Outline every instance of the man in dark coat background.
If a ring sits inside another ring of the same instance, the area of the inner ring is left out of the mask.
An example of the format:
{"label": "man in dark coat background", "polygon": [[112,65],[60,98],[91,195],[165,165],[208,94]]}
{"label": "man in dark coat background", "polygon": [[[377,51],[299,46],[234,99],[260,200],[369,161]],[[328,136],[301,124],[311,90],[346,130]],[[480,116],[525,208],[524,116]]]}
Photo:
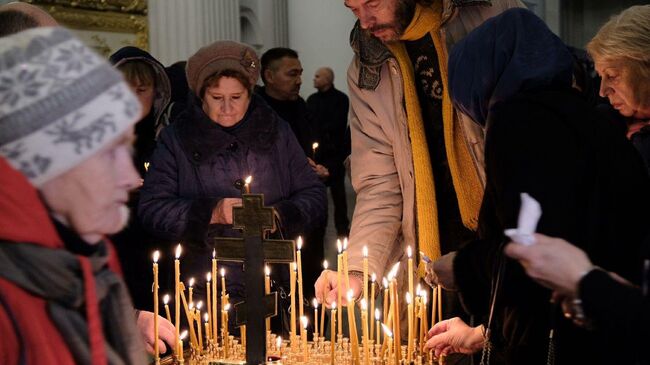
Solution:
{"label": "man in dark coat background", "polygon": [[318,144],[318,149],[312,149],[312,158],[328,170],[329,176],[325,182],[331,192],[334,208],[334,220],[337,236],[347,236],[349,232],[349,221],[347,213],[347,207],[345,187],[344,183],[345,177],[344,161],[350,148],[350,136],[346,132],[348,122],[349,98],[334,86],[334,73],[330,67],[322,67],[317,70],[314,76],[314,86],[318,91],[307,98],[307,107],[313,122],[312,129],[315,140]]}

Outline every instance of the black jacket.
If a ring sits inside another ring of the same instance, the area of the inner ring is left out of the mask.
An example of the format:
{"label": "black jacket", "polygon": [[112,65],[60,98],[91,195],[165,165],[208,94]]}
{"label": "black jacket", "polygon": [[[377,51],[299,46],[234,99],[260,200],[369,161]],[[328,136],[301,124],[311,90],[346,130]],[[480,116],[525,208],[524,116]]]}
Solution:
{"label": "black jacket", "polygon": [[[471,242],[458,252],[454,264],[456,281],[466,308],[474,314],[485,317],[490,307],[490,293],[495,271],[494,264],[500,256],[504,229],[516,227],[519,208],[519,193],[527,192],[540,202],[543,212],[537,231],[547,235],[563,238],[583,249],[595,264],[617,273],[635,283],[639,283],[640,247],[649,230],[650,213],[647,209],[650,199],[649,181],[643,164],[635,150],[616,125],[602,117],[576,92],[565,90],[520,94],[496,105],[488,117],[486,140],[486,170],[487,184],[479,224],[480,241]],[[633,355],[616,335],[602,330],[589,331],[576,327],[549,304],[550,291],[531,281],[517,262],[507,259],[503,284],[496,303],[494,336],[498,351],[492,353],[502,353],[506,364],[546,364],[549,331],[553,326],[557,343],[555,364],[631,364]]]}

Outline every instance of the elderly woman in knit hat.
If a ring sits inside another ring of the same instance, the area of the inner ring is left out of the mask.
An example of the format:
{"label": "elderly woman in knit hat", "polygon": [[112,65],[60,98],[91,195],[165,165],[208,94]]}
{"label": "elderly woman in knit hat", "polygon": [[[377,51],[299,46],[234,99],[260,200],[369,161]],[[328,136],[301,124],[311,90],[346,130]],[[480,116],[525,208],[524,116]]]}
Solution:
{"label": "elderly woman in knit hat", "polygon": [[[132,164],[130,155],[134,124],[141,116],[141,106],[119,73],[63,28],[36,28],[3,38],[0,47],[0,364],[145,364],[145,354],[138,327],[144,332],[147,343],[153,343],[152,313],[142,312],[135,314],[112,246],[104,237],[122,230],[128,218],[128,191],[139,185],[139,177]],[[161,318],[161,335],[173,341],[173,325]],[[159,342],[161,353],[166,346]]]}
{"label": "elderly woman in knit hat", "polygon": [[[182,241],[189,250],[184,255],[184,277],[204,278],[208,271],[213,247],[210,237],[239,236],[240,232],[232,228],[232,207],[241,204],[242,179],[252,175],[251,192],[264,194],[265,203],[275,209],[279,229],[276,236],[293,239],[319,224],[326,218],[326,189],[311,168],[290,127],[261,99],[251,92],[259,77],[259,61],[253,49],[237,42],[219,41],[202,48],[187,61],[188,84],[193,94],[192,104],[173,123],[162,132],[142,188],[138,212],[144,226],[159,238],[171,242]],[[244,296],[242,265],[224,263],[228,293],[233,303]],[[279,268],[273,271],[274,275],[280,272]]]}

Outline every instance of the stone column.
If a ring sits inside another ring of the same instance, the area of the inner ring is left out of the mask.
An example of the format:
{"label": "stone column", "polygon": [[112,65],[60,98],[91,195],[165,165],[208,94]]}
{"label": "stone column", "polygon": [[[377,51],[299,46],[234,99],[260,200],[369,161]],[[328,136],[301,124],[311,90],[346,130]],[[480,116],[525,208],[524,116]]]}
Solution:
{"label": "stone column", "polygon": [[239,4],[238,0],[149,0],[148,5],[150,53],[164,64],[168,65],[177,61],[185,60],[201,47],[217,40],[240,40],[240,27]]}
{"label": "stone column", "polygon": [[287,0],[273,0],[274,20],[274,47],[288,47],[289,45],[288,13],[288,4]]}

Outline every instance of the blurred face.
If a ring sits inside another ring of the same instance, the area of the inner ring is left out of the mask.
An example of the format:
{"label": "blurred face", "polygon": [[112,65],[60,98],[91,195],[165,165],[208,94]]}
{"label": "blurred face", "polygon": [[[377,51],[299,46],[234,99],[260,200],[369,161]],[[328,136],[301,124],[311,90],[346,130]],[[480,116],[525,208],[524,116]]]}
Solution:
{"label": "blurred face", "polygon": [[326,69],[320,68],[322,69],[317,70],[314,76],[313,82],[314,88],[319,89],[317,90],[322,90],[329,87],[331,84],[331,79],[330,75]]}
{"label": "blurred face", "polygon": [[629,67],[624,60],[600,60],[595,57],[595,66],[596,70],[602,79],[599,94],[603,97],[607,97],[610,103],[621,115],[638,119],[645,119],[650,118],[650,105],[645,105],[642,101],[644,98],[639,95],[635,87],[634,83],[648,83],[650,80],[636,80],[633,76]]}
{"label": "blurred face", "polygon": [[47,205],[61,221],[76,232],[89,243],[96,243],[105,235],[117,233],[124,228],[128,220],[128,211],[127,203],[130,191],[140,185],[140,178],[132,163],[131,151],[134,139],[132,129],[115,142],[101,150],[85,161],[67,172],[45,183],[41,188],[42,195]]}
{"label": "blurred face", "polygon": [[385,43],[399,40],[412,18],[415,6],[414,0],[345,0],[344,5],[350,9],[359,20],[362,29],[368,30],[374,36]]}
{"label": "blurred face", "polygon": [[208,115],[211,120],[224,127],[230,127],[235,125],[242,120],[248,108],[250,101],[249,91],[244,87],[240,81],[234,78],[224,76],[218,80],[214,86],[206,88],[203,98],[203,111]]}
{"label": "blurred face", "polygon": [[285,57],[274,62],[269,69],[265,70],[266,86],[271,92],[281,100],[294,100],[298,99],[301,85],[301,78],[303,69],[299,60],[300,59]]}
{"label": "blurred face", "polygon": [[153,105],[155,94],[153,85],[146,85],[138,80],[133,84],[129,84],[130,88],[137,97],[142,105],[143,109],[143,116],[148,115],[151,111]]}

